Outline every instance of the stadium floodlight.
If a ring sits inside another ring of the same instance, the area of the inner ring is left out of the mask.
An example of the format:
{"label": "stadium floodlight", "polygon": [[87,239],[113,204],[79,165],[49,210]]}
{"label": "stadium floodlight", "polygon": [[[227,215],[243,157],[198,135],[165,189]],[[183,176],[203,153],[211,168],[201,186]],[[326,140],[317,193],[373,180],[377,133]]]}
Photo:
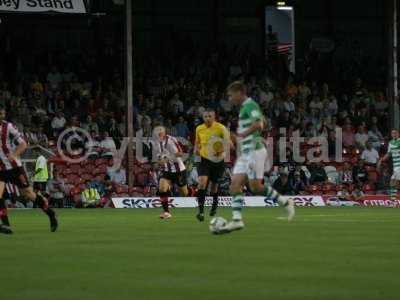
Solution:
{"label": "stadium floodlight", "polygon": [[293,7],[289,6],[277,6],[277,9],[280,10],[287,10],[292,11],[293,9]]}

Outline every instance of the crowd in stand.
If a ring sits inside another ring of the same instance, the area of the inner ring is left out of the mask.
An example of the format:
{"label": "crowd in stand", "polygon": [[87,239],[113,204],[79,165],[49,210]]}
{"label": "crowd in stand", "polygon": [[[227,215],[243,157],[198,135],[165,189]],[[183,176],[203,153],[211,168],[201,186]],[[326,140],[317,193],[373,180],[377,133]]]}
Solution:
{"label": "crowd in stand", "polygon": [[[376,165],[379,155],[384,151],[388,129],[389,103],[381,88],[369,88],[359,77],[342,85],[320,82],[304,73],[301,79],[287,72],[278,80],[263,58],[258,57],[246,49],[234,49],[230,51],[223,49],[199,54],[189,49],[179,59],[149,59],[144,62],[145,68],[135,76],[134,125],[137,136],[150,137],[154,127],[161,124],[165,126],[170,134],[193,142],[194,128],[202,122],[202,114],[206,108],[214,108],[220,121],[232,131],[236,130],[237,110],[227,99],[225,92],[226,85],[233,80],[243,80],[247,82],[249,95],[259,103],[266,116],[268,126],[266,135],[278,140],[282,128],[286,129],[287,139],[297,131],[303,137],[325,136],[329,144],[329,157],[337,155],[335,130],[339,127],[343,130],[343,140],[344,154],[353,153],[352,157],[337,168],[337,176],[331,179],[325,167],[330,164],[310,163],[297,164],[291,160],[292,148],[288,147],[288,160],[284,162],[275,159],[275,166],[266,175],[266,180],[283,194],[308,193],[307,187],[330,181],[344,188],[353,185],[347,191],[359,193],[369,181],[367,168]],[[91,134],[92,139],[90,160],[111,159],[113,150],[119,147],[126,128],[124,87],[123,80],[119,72],[94,76],[92,81],[82,77],[80,73],[65,66],[52,66],[41,74],[25,74],[13,82],[9,82],[4,74],[0,75],[0,102],[7,106],[9,120],[13,122],[25,136],[31,145],[39,145],[45,148],[54,147],[56,139],[63,130],[81,127]],[[145,176],[136,181],[138,186],[155,186],[157,170],[150,167]],[[126,184],[126,177],[109,173],[107,177],[100,180],[105,187],[111,182],[120,185]],[[374,188],[384,191],[391,170],[384,169]],[[195,157],[188,160],[189,180],[195,186],[196,176]],[[229,169],[223,181],[223,186],[228,187]],[[101,195],[107,195],[106,189],[98,188]],[[346,191],[338,190],[339,195],[346,194]],[[150,145],[144,141],[145,150]],[[146,192],[155,194],[153,188]],[[95,178],[91,185],[96,186]]]}

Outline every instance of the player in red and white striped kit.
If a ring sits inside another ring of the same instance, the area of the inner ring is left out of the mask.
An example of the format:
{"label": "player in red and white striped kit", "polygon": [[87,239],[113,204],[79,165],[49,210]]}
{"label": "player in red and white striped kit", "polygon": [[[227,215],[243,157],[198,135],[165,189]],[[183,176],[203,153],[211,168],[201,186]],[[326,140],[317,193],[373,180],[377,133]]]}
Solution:
{"label": "player in red and white striped kit", "polygon": [[27,143],[13,124],[5,120],[6,114],[5,109],[0,107],[0,219],[2,224],[0,224],[0,233],[8,234],[12,234],[8,217],[6,204],[3,196],[7,182],[10,183],[18,187],[22,195],[28,199],[36,203],[48,216],[50,220],[50,228],[52,232],[56,231],[58,227],[58,223],[56,215],[52,209],[48,207],[48,201],[41,195],[35,193],[29,183],[28,178],[21,162],[20,157],[25,151],[27,147]]}
{"label": "player in red and white striped kit", "polygon": [[165,128],[163,126],[159,126],[154,129],[154,137],[153,144],[155,148],[155,152],[157,155],[158,162],[162,172],[161,173],[159,185],[159,195],[163,211],[160,216],[161,219],[165,219],[172,218],[169,209],[169,202],[168,198],[170,195],[170,191],[174,184],[178,187],[181,196],[187,196],[188,193],[187,182],[186,168],[183,162],[182,157],[183,153],[181,147],[175,138],[166,134]]}

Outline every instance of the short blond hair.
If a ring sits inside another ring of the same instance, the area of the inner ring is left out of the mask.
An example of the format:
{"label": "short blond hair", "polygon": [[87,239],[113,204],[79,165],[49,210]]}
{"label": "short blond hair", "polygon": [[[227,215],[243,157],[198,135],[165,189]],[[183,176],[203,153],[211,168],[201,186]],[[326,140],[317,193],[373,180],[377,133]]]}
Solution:
{"label": "short blond hair", "polygon": [[234,81],[236,82],[232,82],[227,88],[227,91],[230,92],[238,92],[247,93],[247,86],[241,81]]}

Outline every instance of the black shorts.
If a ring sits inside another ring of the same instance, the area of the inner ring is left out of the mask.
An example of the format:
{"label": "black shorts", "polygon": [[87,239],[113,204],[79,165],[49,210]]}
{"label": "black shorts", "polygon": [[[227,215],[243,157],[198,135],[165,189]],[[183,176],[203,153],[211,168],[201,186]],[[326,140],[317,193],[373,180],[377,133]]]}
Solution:
{"label": "black shorts", "polygon": [[207,176],[211,182],[216,183],[221,179],[225,171],[226,166],[224,161],[218,162],[213,162],[209,160],[202,157],[201,156],[201,160],[197,168],[198,176]]}
{"label": "black shorts", "polygon": [[0,182],[10,183],[18,187],[23,189],[28,187],[30,186],[28,178],[26,173],[23,167],[18,167],[13,169],[5,170],[1,170],[0,173]]}
{"label": "black shorts", "polygon": [[47,186],[46,182],[34,182],[33,185],[34,190],[41,191],[41,192],[45,192],[47,187]]}
{"label": "black shorts", "polygon": [[179,187],[183,187],[187,185],[187,177],[186,170],[179,172],[169,172],[165,171],[162,173],[160,178],[162,178],[171,181],[172,184],[176,184]]}

